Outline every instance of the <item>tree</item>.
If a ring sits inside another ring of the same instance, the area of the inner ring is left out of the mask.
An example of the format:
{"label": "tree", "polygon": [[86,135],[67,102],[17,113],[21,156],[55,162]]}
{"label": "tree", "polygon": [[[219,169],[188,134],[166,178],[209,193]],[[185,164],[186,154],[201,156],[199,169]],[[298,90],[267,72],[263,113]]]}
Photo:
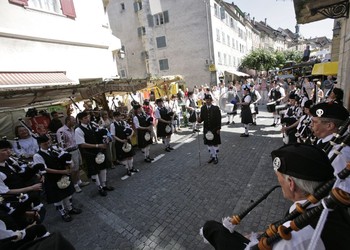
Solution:
{"label": "tree", "polygon": [[258,49],[253,51],[249,54],[244,57],[241,64],[241,67],[260,71],[264,70],[267,71],[271,69],[275,69],[276,67],[281,68],[284,66],[287,61],[291,61],[300,62],[302,57],[302,53],[298,51],[276,51],[274,52],[270,50],[262,49]]}

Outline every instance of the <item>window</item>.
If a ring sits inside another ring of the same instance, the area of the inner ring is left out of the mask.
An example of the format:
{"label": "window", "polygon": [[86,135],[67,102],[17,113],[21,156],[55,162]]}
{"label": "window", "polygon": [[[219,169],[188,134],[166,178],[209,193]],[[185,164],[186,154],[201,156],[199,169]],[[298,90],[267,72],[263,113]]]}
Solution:
{"label": "window", "polygon": [[220,33],[219,29],[216,29],[216,33],[217,39],[216,39],[219,43],[220,41]]}
{"label": "window", "polygon": [[230,27],[233,28],[234,26],[233,18],[230,18]]}
{"label": "window", "polygon": [[168,11],[164,11],[164,12],[154,15],[154,24],[157,26],[164,24],[169,22],[169,16]]}
{"label": "window", "polygon": [[157,48],[161,48],[166,47],[166,40],[165,36],[160,36],[162,37],[156,37]]}
{"label": "window", "polygon": [[226,33],[222,32],[222,43],[225,44],[226,44],[225,38],[225,34]]}
{"label": "window", "polygon": [[123,70],[120,70],[121,79],[122,78],[126,78],[126,74],[125,70],[121,69]]}
{"label": "window", "polygon": [[214,15],[217,17],[219,17],[219,8],[217,4],[215,2],[214,5]]}
{"label": "window", "polygon": [[121,10],[124,11],[125,9],[125,4],[123,3],[121,3]]}
{"label": "window", "polygon": [[146,30],[144,26],[140,27],[138,27],[138,36],[140,37],[146,34]]}
{"label": "window", "polygon": [[160,61],[159,59],[159,64],[160,70],[167,70],[169,69],[168,60],[169,59],[161,59]]}
{"label": "window", "polygon": [[134,11],[137,12],[141,10],[142,8],[142,2],[141,1],[137,1],[133,3],[134,7]]}
{"label": "window", "polygon": [[227,66],[227,56],[225,52],[223,55],[223,60],[224,58],[223,62],[224,60],[224,65]]}
{"label": "window", "polygon": [[232,39],[232,46],[234,50],[235,48],[235,41],[233,37]]}
{"label": "window", "polygon": [[[74,18],[76,17],[75,9],[73,0],[28,0],[28,6],[32,8],[38,9],[49,12],[66,15],[67,17]],[[20,0],[16,0],[17,3]],[[21,1],[24,2],[23,0]]]}
{"label": "window", "polygon": [[230,43],[231,39],[229,35],[227,35],[227,45],[230,46]]}
{"label": "window", "polygon": [[232,58],[230,54],[228,57],[228,66],[230,66],[231,68],[232,64]]}
{"label": "window", "polygon": [[221,52],[218,52],[218,64],[221,65],[222,63]]}

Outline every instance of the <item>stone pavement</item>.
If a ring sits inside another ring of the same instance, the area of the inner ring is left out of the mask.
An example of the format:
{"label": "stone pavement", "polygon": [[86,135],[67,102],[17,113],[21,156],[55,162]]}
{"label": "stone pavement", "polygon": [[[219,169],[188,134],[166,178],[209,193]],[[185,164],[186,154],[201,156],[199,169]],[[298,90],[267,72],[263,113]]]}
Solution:
{"label": "stone pavement", "polygon": [[[151,149],[151,156],[156,157],[156,161],[150,164],[143,161],[143,155],[138,149],[134,158],[134,166],[140,169],[140,172],[124,180],[120,179],[125,175],[125,168],[119,167],[108,171],[109,184],[115,187],[114,191],[108,193],[108,197],[102,197],[98,195],[96,187],[92,184],[83,188],[83,192],[73,196],[75,205],[83,209],[83,213],[75,216],[73,221],[69,223],[63,222],[51,204],[47,206],[48,212],[44,223],[51,232],[60,231],[78,250],[147,249],[192,249],[214,249],[209,245],[205,244],[199,234],[199,230],[207,220],[220,220],[224,217],[234,215],[242,211],[271,188],[278,184],[274,174],[269,152],[283,145],[279,127],[269,127],[272,122],[271,114],[263,111],[258,116],[258,125],[250,128],[250,137],[246,138],[238,137],[243,131],[243,127],[238,116],[234,119],[236,124],[222,126],[222,142],[219,155],[219,165],[207,164],[209,158],[207,150],[203,143],[203,133],[192,134],[188,128],[184,128],[179,134],[174,135],[172,144],[176,149],[171,152],[165,152],[161,144],[153,145]],[[263,231],[268,224],[283,217],[289,206],[288,202],[284,201],[280,189],[277,189],[263,202],[242,220],[241,225],[236,227],[237,231],[245,234],[254,231]],[[223,116],[223,125],[227,120]]]}

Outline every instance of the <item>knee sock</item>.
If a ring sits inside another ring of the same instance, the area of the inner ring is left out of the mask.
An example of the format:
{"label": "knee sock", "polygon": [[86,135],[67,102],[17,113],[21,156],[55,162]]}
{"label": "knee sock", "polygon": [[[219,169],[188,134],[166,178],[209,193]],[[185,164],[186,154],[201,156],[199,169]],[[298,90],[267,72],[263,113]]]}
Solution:
{"label": "knee sock", "polygon": [[132,158],[128,160],[127,159],[127,163],[129,167],[129,169],[132,169],[133,167],[133,158]]}
{"label": "knee sock", "polygon": [[91,176],[92,182],[93,182],[97,185],[96,186],[100,187],[101,185],[100,180],[98,175],[96,174],[97,175],[93,175]]}
{"label": "knee sock", "polygon": [[61,200],[60,202],[54,203],[54,205],[61,215],[64,215],[66,212],[63,206],[63,202]]}
{"label": "knee sock", "polygon": [[66,211],[70,211],[72,208],[72,196],[69,196],[62,200],[63,206],[65,210]]}
{"label": "knee sock", "polygon": [[215,151],[213,147],[214,146],[208,146],[208,150],[211,158],[215,158]]}
{"label": "knee sock", "polygon": [[249,125],[248,124],[244,124],[245,132],[245,134],[249,134],[248,129]]}
{"label": "knee sock", "polygon": [[101,170],[100,170],[99,174],[98,174],[100,182],[101,182],[101,186],[104,187],[106,186],[106,180],[107,170],[105,169]]}
{"label": "knee sock", "polygon": [[214,157],[217,158],[218,157],[219,147],[217,146],[212,146],[213,152],[214,153]]}

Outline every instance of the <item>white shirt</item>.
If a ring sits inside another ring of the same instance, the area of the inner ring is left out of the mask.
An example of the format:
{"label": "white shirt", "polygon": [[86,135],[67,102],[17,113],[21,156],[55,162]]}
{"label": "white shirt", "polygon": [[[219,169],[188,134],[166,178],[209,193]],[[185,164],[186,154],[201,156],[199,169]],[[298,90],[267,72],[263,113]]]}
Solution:
{"label": "white shirt", "polygon": [[[7,177],[4,173],[0,171],[0,193],[6,193],[10,190],[9,189],[7,186],[4,182],[7,178]],[[0,163],[0,169],[4,167],[5,165],[4,161],[3,163]]]}
{"label": "white shirt", "polygon": [[[77,127],[75,130],[75,140],[77,145],[84,144],[85,142],[85,137],[84,137],[85,135],[83,131],[80,127]],[[87,124],[81,124],[82,127],[87,128]]]}
{"label": "white shirt", "polygon": [[[307,250],[314,232],[314,229],[309,225],[298,231],[293,231],[291,232],[292,236],[290,240],[281,240],[273,245],[273,250]],[[317,244],[315,249],[320,250],[326,249],[323,243],[320,239]],[[297,203],[303,204],[306,200],[301,200],[303,201],[298,201],[293,204],[288,211],[292,212],[295,208]],[[286,221],[283,225],[287,227],[291,226],[290,225],[290,221]],[[316,205],[312,205],[309,207],[311,207]]]}
{"label": "white shirt", "polygon": [[18,142],[20,146],[20,149],[18,149],[17,144],[17,142],[14,142],[13,145],[13,149],[17,156],[19,156],[23,155],[26,157],[32,157],[39,149],[39,147],[36,139],[35,139],[31,136],[25,139],[19,139]]}

